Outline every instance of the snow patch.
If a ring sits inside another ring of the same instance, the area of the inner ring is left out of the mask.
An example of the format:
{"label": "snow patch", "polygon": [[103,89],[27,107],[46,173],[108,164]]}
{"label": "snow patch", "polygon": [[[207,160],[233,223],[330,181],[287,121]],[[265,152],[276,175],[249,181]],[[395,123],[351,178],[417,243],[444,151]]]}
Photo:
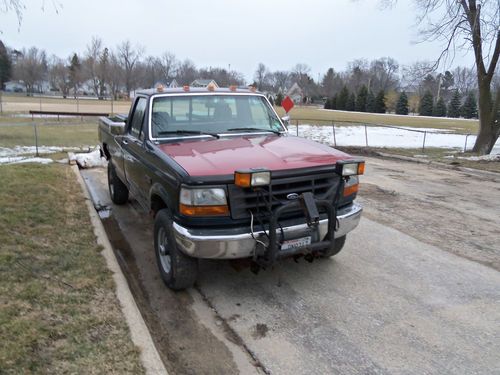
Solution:
{"label": "snow patch", "polygon": [[460,157],[457,158],[462,159],[474,161],[499,161],[500,163],[500,154],[490,154],[488,155],[478,156]]}
{"label": "snow patch", "polygon": [[[37,150],[36,146],[15,146],[14,148],[10,148],[0,147],[0,157],[5,157],[25,155],[31,155],[36,154]],[[60,152],[77,151],[89,150],[91,147],[71,147],[49,146],[38,146],[38,154],[51,154]]]}
{"label": "snow patch", "polygon": [[0,157],[0,165],[15,164],[29,163],[33,163],[48,164],[53,162],[53,160],[48,158],[32,157],[15,156],[13,157]]}
{"label": "snow patch", "polygon": [[101,157],[100,148],[95,148],[94,150],[88,153],[80,153],[74,154],[74,159],[79,166],[81,168],[106,167],[107,163],[106,159]]}

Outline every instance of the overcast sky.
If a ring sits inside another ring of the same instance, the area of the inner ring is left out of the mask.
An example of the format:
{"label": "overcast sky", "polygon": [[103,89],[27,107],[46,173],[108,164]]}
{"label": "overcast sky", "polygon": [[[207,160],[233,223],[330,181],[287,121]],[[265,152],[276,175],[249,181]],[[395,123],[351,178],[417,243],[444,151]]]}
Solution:
{"label": "overcast sky", "polygon": [[[424,43],[416,45],[415,11],[410,0],[401,0],[391,9],[380,10],[378,0],[246,0],[150,0],[146,1],[128,0],[53,0],[61,4],[56,13],[51,0],[45,0],[45,10],[41,10],[44,0],[24,0],[27,6],[20,29],[14,13],[0,13],[0,37],[7,46],[17,48],[35,46],[45,49],[48,53],[65,57],[75,52],[82,53],[93,35],[101,37],[107,46],[113,47],[127,38],[134,44],[144,45],[147,55],[158,55],[168,50],[181,59],[189,58],[198,66],[217,66],[234,69],[245,74],[247,81],[252,80],[257,63],[262,62],[272,70],[287,70],[297,63],[309,64],[314,79],[331,67],[337,70],[344,70],[348,62],[358,58],[372,59],[387,56],[393,57],[403,65],[418,60],[433,60],[440,52],[439,44]],[[453,65],[472,65],[472,55],[458,54]]]}

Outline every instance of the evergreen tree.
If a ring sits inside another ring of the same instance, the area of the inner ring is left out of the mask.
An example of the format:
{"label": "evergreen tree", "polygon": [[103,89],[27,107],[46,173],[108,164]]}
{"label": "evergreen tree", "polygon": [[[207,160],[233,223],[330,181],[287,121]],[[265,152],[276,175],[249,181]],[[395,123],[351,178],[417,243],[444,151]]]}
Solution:
{"label": "evergreen tree", "polygon": [[346,110],[347,104],[347,102],[349,98],[349,91],[345,85],[340,92],[337,98],[336,107],[339,110]]}
{"label": "evergreen tree", "polygon": [[69,76],[71,88],[73,89],[75,96],[82,79],[81,70],[81,64],[79,60],[78,55],[74,53],[70,61],[69,72]]}
{"label": "evergreen tree", "polygon": [[440,97],[437,102],[434,111],[434,116],[439,117],[446,117],[447,111],[446,105],[443,98],[444,97]]}
{"label": "evergreen tree", "polygon": [[433,109],[434,105],[433,104],[433,96],[430,91],[426,91],[422,97],[420,101],[419,115],[424,116],[432,116],[433,114]]}
{"label": "evergreen tree", "polygon": [[337,110],[337,95],[335,94],[331,99],[331,109],[335,110],[336,108]]}
{"label": "evergreen tree", "polygon": [[454,92],[448,108],[448,116],[453,118],[457,118],[460,117],[461,102],[461,98],[460,94],[458,90],[455,90]]}
{"label": "evergreen tree", "polygon": [[346,105],[346,110],[349,111],[353,111],[355,110],[356,102],[355,103],[356,98],[354,93],[351,93],[348,98]]}
{"label": "evergreen tree", "polygon": [[325,102],[324,107],[324,109],[332,109],[331,106],[331,101],[332,99],[328,97]]}
{"label": "evergreen tree", "polygon": [[4,83],[10,80],[12,69],[11,61],[8,53],[7,50],[1,40],[0,43],[0,90],[4,88]]}
{"label": "evergreen tree", "polygon": [[396,105],[396,114],[403,115],[408,115],[409,111],[408,99],[407,95],[405,91],[403,91],[400,95],[398,101]]}
{"label": "evergreen tree", "polygon": [[461,109],[461,115],[465,118],[469,119],[473,118],[477,118],[478,115],[477,110],[477,103],[476,98],[473,92],[469,92],[467,96]]}
{"label": "evergreen tree", "polygon": [[276,96],[275,105],[277,106],[281,106],[281,104],[284,98],[283,99],[283,95],[280,90]]}
{"label": "evergreen tree", "polygon": [[374,113],[375,111],[375,97],[372,91],[370,90],[367,95],[366,110],[367,112]]}
{"label": "evergreen tree", "polygon": [[368,89],[367,89],[366,85],[363,85],[358,92],[357,98],[356,99],[356,103],[355,110],[359,112],[366,112],[367,108]]}
{"label": "evergreen tree", "polygon": [[386,111],[385,96],[385,92],[382,90],[381,89],[375,98],[374,107],[374,112],[377,113],[385,113]]}

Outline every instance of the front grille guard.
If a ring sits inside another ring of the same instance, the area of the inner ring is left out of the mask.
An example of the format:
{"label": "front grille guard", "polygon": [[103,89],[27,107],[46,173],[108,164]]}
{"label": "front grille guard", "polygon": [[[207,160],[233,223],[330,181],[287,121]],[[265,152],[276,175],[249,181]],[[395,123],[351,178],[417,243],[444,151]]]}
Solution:
{"label": "front grille guard", "polygon": [[[327,196],[334,199],[317,199],[309,192],[301,194],[298,199],[288,203],[283,204],[272,210],[268,209],[269,230],[268,239],[268,244],[262,249],[254,253],[254,260],[257,265],[262,266],[272,266],[280,259],[296,255],[301,255],[314,254],[320,251],[324,251],[333,250],[335,243],[335,238],[334,233],[337,229],[337,207],[344,182],[341,177],[337,186],[332,187]],[[319,232],[319,209],[323,209],[327,213],[328,223],[328,230],[324,240],[319,240],[308,245],[285,250],[280,250],[284,237],[279,223],[280,217],[286,213],[303,211],[307,223],[310,228]],[[263,242],[256,240],[256,250],[259,244],[263,244]],[[277,238],[280,233],[281,239]]]}

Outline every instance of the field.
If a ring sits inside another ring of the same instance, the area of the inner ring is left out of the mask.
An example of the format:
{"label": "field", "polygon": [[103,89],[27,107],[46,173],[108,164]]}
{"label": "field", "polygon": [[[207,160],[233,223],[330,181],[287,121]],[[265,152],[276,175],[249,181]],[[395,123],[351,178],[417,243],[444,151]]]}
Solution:
{"label": "field", "polygon": [[0,268],[2,279],[0,288],[0,373],[26,374],[35,373],[81,373],[84,368],[84,373],[143,373],[138,351],[134,346],[114,292],[114,284],[93,234],[84,198],[70,168],[66,166],[56,165],[32,165],[0,166]]}
{"label": "field", "polygon": [[[323,110],[315,107],[303,106],[296,106],[289,113],[293,125],[297,120],[301,123],[315,123],[319,124],[324,123],[329,124],[333,121],[339,125],[355,125],[351,123],[373,124],[410,127],[443,129],[468,134],[466,133],[476,134],[478,130],[478,120],[473,120],[411,116],[403,116],[387,114],[378,114],[355,112],[328,110]],[[280,107],[276,110],[282,117],[284,114],[284,110]]]}
{"label": "field", "polygon": [[97,120],[93,118],[84,119],[83,123],[80,119],[62,119],[60,122],[56,120],[36,119],[33,122],[31,119],[0,116],[0,147],[31,146],[35,146],[35,139],[34,124],[37,128],[38,138],[38,144],[46,146],[58,146],[73,147],[94,146],[98,144],[97,131]]}

